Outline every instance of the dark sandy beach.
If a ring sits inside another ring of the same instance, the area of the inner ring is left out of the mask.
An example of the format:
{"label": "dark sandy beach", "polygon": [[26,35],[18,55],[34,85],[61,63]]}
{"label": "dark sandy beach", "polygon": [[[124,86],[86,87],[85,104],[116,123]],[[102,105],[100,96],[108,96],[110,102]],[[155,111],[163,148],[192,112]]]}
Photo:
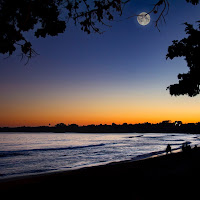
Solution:
{"label": "dark sandy beach", "polygon": [[180,152],[146,159],[137,161],[126,161],[113,163],[105,165],[84,168],[75,170],[37,175],[4,180],[0,180],[0,189],[1,195],[12,196],[21,198],[34,196],[55,197],[61,197],[65,199],[78,199],[82,198],[87,199],[98,199],[96,198],[113,199],[117,198],[122,199],[147,199],[151,198],[156,199],[190,199],[197,198],[200,194],[199,177],[200,179],[200,149],[198,148],[187,153]]}

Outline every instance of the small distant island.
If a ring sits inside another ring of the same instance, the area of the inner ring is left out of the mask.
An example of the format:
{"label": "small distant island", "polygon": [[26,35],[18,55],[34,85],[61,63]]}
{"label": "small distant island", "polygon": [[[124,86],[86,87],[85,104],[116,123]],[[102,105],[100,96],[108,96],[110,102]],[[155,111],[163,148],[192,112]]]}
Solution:
{"label": "small distant island", "polygon": [[105,124],[95,125],[94,124],[85,126],[80,126],[76,124],[69,124],[67,125],[63,123],[56,124],[55,126],[45,126],[31,127],[27,126],[17,127],[0,127],[0,132],[44,132],[65,133],[69,132],[84,133],[184,133],[199,134],[200,132],[200,122],[196,123],[191,123],[183,124],[182,121],[178,121],[172,122],[170,120],[166,120],[159,123],[154,124],[146,122],[147,123],[131,124],[124,123],[120,125],[113,123],[110,125]]}

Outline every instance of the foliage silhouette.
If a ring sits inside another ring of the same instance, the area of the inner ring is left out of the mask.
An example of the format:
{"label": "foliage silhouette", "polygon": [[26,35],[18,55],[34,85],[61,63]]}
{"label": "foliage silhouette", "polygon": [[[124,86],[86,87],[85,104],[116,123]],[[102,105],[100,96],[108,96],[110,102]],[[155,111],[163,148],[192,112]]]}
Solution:
{"label": "foliage silhouette", "polygon": [[[26,38],[25,33],[32,30],[36,38],[40,37],[45,38],[47,35],[52,36],[56,36],[60,33],[62,33],[67,29],[67,24],[71,19],[75,25],[79,24],[81,30],[89,34],[92,32],[103,33],[100,29],[101,25],[110,27],[109,22],[114,20],[117,15],[121,16],[124,8],[127,3],[132,0],[57,0],[20,0],[16,1],[10,0],[0,0],[0,25],[1,29],[0,34],[0,53],[12,55],[19,46],[22,58],[25,56],[29,59],[38,54],[33,49],[30,41]],[[165,22],[165,16],[168,12],[169,4],[168,0],[157,0],[152,9],[149,13],[153,13],[158,16],[155,25],[158,29],[158,23],[162,18]],[[200,0],[185,0],[196,5]],[[134,17],[137,15],[133,15],[128,18]]]}
{"label": "foliage silhouette", "polygon": [[186,26],[185,31],[187,35],[190,35],[186,38],[181,39],[183,40],[177,41],[179,40],[174,40],[172,45],[168,47],[168,53],[166,56],[167,59],[172,59],[176,57],[185,57],[186,62],[189,69],[188,73],[178,74],[179,83],[178,84],[170,85],[170,86],[166,88],[169,89],[171,95],[183,95],[185,94],[191,97],[195,96],[200,93],[200,87],[199,89],[200,81],[200,57],[199,59],[200,53],[200,21],[198,21],[198,27],[196,30],[191,24],[185,23]]}
{"label": "foliage silhouette", "polygon": [[[187,133],[200,134],[199,129],[200,131],[200,122],[195,124],[194,123],[182,124],[180,125],[182,126],[177,126],[175,121],[174,123],[164,121],[163,122],[155,124],[148,123],[140,124],[129,124],[125,123],[120,125],[121,124],[116,124],[114,123],[111,125],[104,124],[96,125],[79,126],[75,124],[71,124],[67,125],[63,123],[60,123],[54,126],[46,126],[30,127],[26,126],[18,127],[0,127],[0,132],[57,132],[61,133],[66,132],[89,133],[173,133]],[[140,137],[143,135],[139,135],[135,137]],[[131,135],[129,138],[133,138]]]}
{"label": "foliage silhouette", "polygon": [[38,53],[33,50],[31,42],[26,39],[24,33],[28,31],[33,30],[35,38],[43,37],[44,39],[47,35],[52,36],[56,36],[60,33],[63,33],[66,29],[67,23],[71,18],[75,24],[79,24],[84,32],[90,33],[92,30],[100,33],[100,29],[95,25],[98,23],[106,25],[104,18],[108,21],[112,21],[113,17],[112,12],[122,13],[122,9],[125,4],[129,1],[117,0],[108,1],[108,0],[91,1],[87,0],[77,0],[73,1],[69,0],[47,0],[43,1],[39,0],[20,0],[16,1],[10,0],[0,0],[0,25],[1,29],[0,34],[0,53],[12,55],[16,50],[18,45],[20,47],[22,58],[25,56],[29,59]]}

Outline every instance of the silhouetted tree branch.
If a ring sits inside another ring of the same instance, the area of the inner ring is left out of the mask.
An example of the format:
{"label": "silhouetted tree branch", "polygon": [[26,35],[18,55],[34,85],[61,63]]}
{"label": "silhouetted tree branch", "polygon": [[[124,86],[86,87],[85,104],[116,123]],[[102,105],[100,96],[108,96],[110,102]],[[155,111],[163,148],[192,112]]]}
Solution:
{"label": "silhouetted tree branch", "polygon": [[[179,96],[180,95],[187,95],[191,97],[198,95],[200,92],[200,87],[199,89],[200,81],[200,21],[197,21],[198,25],[197,29],[194,28],[193,25],[186,23],[188,22],[183,23],[186,25],[185,31],[188,36],[187,38],[183,38],[182,40],[178,41],[179,40],[174,40],[172,45],[168,47],[168,52],[166,56],[166,59],[173,59],[176,57],[185,57],[186,62],[189,69],[188,73],[178,74],[178,78],[179,80],[178,84],[174,84],[167,87],[167,90],[169,90],[171,95]],[[199,4],[199,0],[186,0],[186,2],[191,3],[195,5]]]}
{"label": "silhouetted tree branch", "polygon": [[[153,13],[157,15],[158,15],[158,16],[155,22],[155,26],[160,32],[159,26],[158,28],[158,23],[162,18],[166,24],[165,16],[168,14],[170,5],[168,0],[159,0],[158,2],[154,4],[152,9],[146,14],[150,14]],[[133,17],[137,16],[139,15],[134,15],[130,16],[127,18],[125,19],[129,19]]]}
{"label": "silhouetted tree branch", "polygon": [[171,95],[183,95],[185,94],[191,97],[195,96],[200,93],[200,87],[199,89],[200,81],[200,21],[198,21],[198,27],[196,30],[191,24],[185,23],[186,26],[185,31],[188,36],[187,38],[183,38],[182,40],[178,41],[179,40],[174,40],[172,45],[168,47],[168,53],[166,56],[167,59],[173,59],[176,57],[184,57],[186,61],[189,68],[189,69],[188,73],[179,74],[178,76],[179,82],[178,84],[170,85],[170,86],[166,88],[169,89]]}
{"label": "silhouetted tree branch", "polygon": [[[25,38],[25,33],[33,29],[34,36],[38,38],[41,37],[45,38],[47,35],[52,36],[56,36],[60,33],[62,33],[67,29],[67,24],[71,19],[75,25],[80,24],[80,29],[89,34],[93,32],[102,34],[104,32],[100,29],[101,25],[111,27],[109,22],[114,20],[114,16],[118,15],[121,16],[124,8],[127,3],[132,0],[60,0],[19,0],[15,1],[11,0],[0,0],[0,53],[12,55],[16,51],[17,47],[20,47],[21,55],[22,58],[26,57],[29,62],[29,59],[38,54],[33,50],[31,42]],[[167,0],[160,0],[152,6],[154,7],[149,13],[153,12],[155,14],[159,13],[156,23],[156,27],[158,28],[158,21],[162,18],[164,19],[164,12],[169,9],[169,4]],[[164,6],[161,10],[161,12],[159,12],[159,7],[161,7]]]}
{"label": "silhouetted tree branch", "polygon": [[28,31],[33,30],[34,36],[38,38],[41,37],[45,38],[47,35],[52,36],[56,36],[60,33],[64,32],[70,19],[74,21],[75,25],[79,24],[81,26],[81,30],[89,34],[93,31],[99,33],[103,32],[96,26],[99,24],[109,26],[104,20],[112,21],[114,17],[112,13],[117,12],[120,16],[122,13],[122,9],[126,3],[127,3],[131,0],[122,1],[124,0],[93,0],[95,1],[87,0],[19,0],[15,1],[11,0],[0,0],[0,53],[12,55],[16,51],[17,47],[20,47],[22,58],[27,56],[28,60],[38,54],[33,50],[31,42],[26,39],[24,33]]}

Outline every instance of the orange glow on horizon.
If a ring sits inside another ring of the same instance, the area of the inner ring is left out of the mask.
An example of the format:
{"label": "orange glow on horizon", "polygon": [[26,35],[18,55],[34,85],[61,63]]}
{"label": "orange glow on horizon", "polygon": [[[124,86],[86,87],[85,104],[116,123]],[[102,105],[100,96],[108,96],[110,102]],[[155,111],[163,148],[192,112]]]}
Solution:
{"label": "orange glow on horizon", "polygon": [[96,125],[104,124],[111,125],[112,123],[119,124],[127,123],[128,124],[136,124],[150,122],[148,123],[156,124],[166,120],[171,120],[172,122],[177,121],[181,121],[185,124],[186,123],[196,123],[200,121],[193,119],[185,119],[181,120],[180,118],[173,118],[173,119],[168,117],[164,118],[156,119],[158,118],[152,119],[148,118],[141,120],[143,119],[134,119],[122,117],[121,118],[119,117],[108,119],[89,118],[81,119],[75,119],[77,120],[62,118],[63,117],[59,117],[55,119],[24,119],[4,120],[0,120],[0,127],[11,127],[30,126],[34,127],[39,126],[54,126],[59,123],[65,123],[66,125],[71,124],[76,124],[80,126],[89,125],[93,124]]}
{"label": "orange glow on horizon", "polygon": [[53,93],[41,93],[36,96],[26,95],[28,96],[19,95],[14,98],[5,99],[0,105],[0,127],[32,126],[47,126],[50,124],[53,126],[58,123],[85,125],[96,124],[94,125],[105,124],[121,124],[125,123],[132,124],[143,123],[147,122],[156,124],[165,120],[177,121],[181,121],[184,123],[196,123],[200,121],[200,109],[199,105],[200,97],[191,98],[187,97],[172,97],[167,93],[156,94],[152,89],[152,92],[146,91],[141,92],[139,91],[132,93],[128,90],[113,91],[112,94],[105,90],[82,92],[83,91],[68,94],[58,92],[57,94]]}

